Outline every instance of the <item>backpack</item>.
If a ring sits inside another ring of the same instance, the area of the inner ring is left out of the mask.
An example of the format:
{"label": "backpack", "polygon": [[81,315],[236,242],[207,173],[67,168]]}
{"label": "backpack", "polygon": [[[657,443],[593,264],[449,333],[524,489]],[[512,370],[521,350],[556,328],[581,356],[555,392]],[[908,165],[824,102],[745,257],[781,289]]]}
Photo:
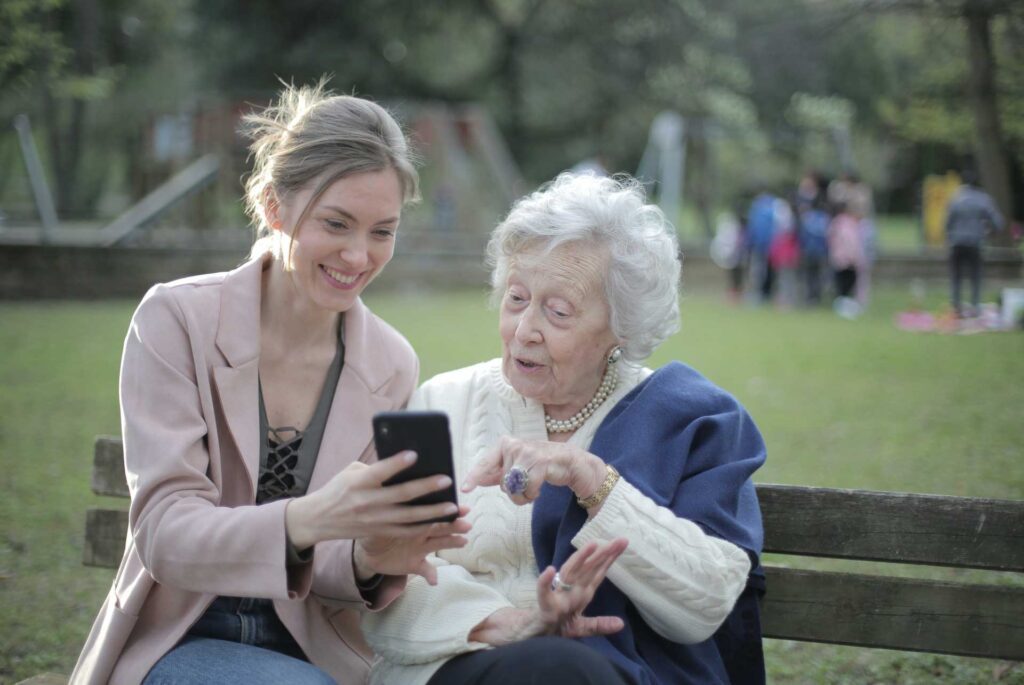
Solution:
{"label": "backpack", "polygon": [[768,254],[775,231],[775,198],[766,194],[756,197],[751,206],[748,217],[748,233],[751,250],[760,255],[764,256]]}
{"label": "backpack", "polygon": [[810,257],[826,257],[828,252],[828,244],[827,240],[830,217],[825,211],[818,209],[808,209],[800,214],[800,245],[802,253]]}

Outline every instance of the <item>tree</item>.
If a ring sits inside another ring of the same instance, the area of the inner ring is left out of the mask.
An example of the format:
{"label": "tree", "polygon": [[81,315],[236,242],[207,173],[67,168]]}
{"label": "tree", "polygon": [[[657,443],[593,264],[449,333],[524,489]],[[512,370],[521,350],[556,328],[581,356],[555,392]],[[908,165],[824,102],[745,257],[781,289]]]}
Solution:
{"label": "tree", "polygon": [[[1009,146],[1004,136],[999,104],[1000,96],[997,75],[997,59],[993,48],[992,27],[997,18],[1006,17],[1008,21],[1018,23],[1024,19],[1024,9],[1019,2],[1008,0],[859,0],[863,9],[884,12],[910,13],[916,16],[935,16],[960,24],[967,43],[967,66],[966,93],[973,125],[974,154],[983,184],[992,195],[1006,216],[1014,216],[1013,194],[1010,182],[1010,158],[1006,151]],[[950,48],[948,42],[938,44],[939,50]]]}
{"label": "tree", "polygon": [[1009,173],[1009,161],[1004,146],[1004,141],[998,108],[995,75],[996,66],[992,51],[991,26],[994,13],[992,3],[977,1],[964,3],[963,9],[968,39],[970,63],[970,76],[968,88],[972,108],[976,143],[976,153],[983,184],[991,193],[1005,216],[1010,217],[1014,215]]}
{"label": "tree", "polygon": [[[923,174],[945,171],[973,155],[994,195],[1010,196],[1008,171],[1012,163],[1024,164],[1024,73],[1019,37],[1024,37],[1024,4],[991,0],[766,0],[755,5],[736,7],[740,35],[739,48],[754,78],[752,93],[762,125],[772,137],[773,147],[794,163],[818,133],[793,117],[793,103],[805,95],[814,98],[843,98],[853,109],[852,131],[855,148],[871,147],[877,159],[872,179],[878,184],[906,184],[904,203],[910,200]],[[973,35],[968,30],[970,12],[978,12]],[[862,151],[856,165],[863,167],[867,160]],[[987,42],[981,25],[988,25]]]}
{"label": "tree", "polygon": [[[43,0],[6,0],[0,4],[0,86],[7,96],[2,114],[6,117],[26,110],[41,126],[46,153],[54,180],[57,209],[63,216],[92,214],[109,171],[108,166],[119,142],[139,122],[122,109],[99,124],[89,120],[99,107],[117,102],[126,89],[145,81],[144,74],[161,51],[173,50],[173,33],[167,29],[184,0],[134,0]],[[83,179],[83,164],[88,157],[95,174]],[[101,136],[103,129],[118,129]]]}
{"label": "tree", "polygon": [[[479,101],[487,105],[498,119],[513,152],[531,178],[543,179],[601,147],[623,168],[636,168],[648,125],[659,109],[669,107],[695,114],[708,110],[703,101],[711,89],[736,89],[744,78],[741,65],[728,55],[731,25],[712,0],[637,0],[628,4],[609,0],[457,0],[428,3],[372,0],[356,3],[292,2],[286,11],[267,0],[257,3],[233,1],[197,4],[196,11],[203,44],[209,45],[208,73],[219,88],[239,91],[272,90],[272,74],[308,82],[324,71],[335,73],[332,86],[369,94],[451,102]],[[246,44],[229,50],[239,32],[248,37]]]}

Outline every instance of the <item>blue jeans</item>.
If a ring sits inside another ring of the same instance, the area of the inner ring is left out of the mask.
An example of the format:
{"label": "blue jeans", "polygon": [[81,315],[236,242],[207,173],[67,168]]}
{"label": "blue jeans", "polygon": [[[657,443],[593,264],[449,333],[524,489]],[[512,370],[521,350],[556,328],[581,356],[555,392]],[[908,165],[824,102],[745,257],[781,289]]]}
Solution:
{"label": "blue jeans", "polygon": [[961,281],[965,276],[970,284],[971,302],[971,314],[977,317],[980,297],[981,271],[982,264],[980,247],[973,245],[953,245],[950,252],[950,259],[952,290],[951,299],[952,305],[957,314],[962,314],[961,295]]}
{"label": "blue jeans", "polygon": [[334,685],[335,681],[325,672],[309,663],[301,649],[278,618],[270,600],[247,598],[218,597],[182,640],[156,663],[143,682],[147,685],[168,685],[180,683],[238,684],[267,685],[282,683],[294,683],[314,685]]}

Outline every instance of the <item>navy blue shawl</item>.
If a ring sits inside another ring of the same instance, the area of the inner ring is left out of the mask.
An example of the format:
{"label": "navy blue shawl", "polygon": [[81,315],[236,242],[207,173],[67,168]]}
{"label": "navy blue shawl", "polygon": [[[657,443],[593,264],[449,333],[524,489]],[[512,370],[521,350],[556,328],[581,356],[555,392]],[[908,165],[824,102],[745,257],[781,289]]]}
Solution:
{"label": "navy blue shawl", "polygon": [[[586,612],[588,616],[613,615],[623,618],[627,627],[615,635],[581,639],[610,658],[640,685],[696,683],[747,683],[764,681],[756,596],[764,587],[758,564],[763,542],[761,516],[751,475],[764,461],[767,453],[761,435],[747,412],[733,397],[684,364],[675,361],[658,370],[621,400],[601,424],[589,450],[617,468],[624,478],[657,503],[700,525],[707,533],[736,544],[748,552],[754,569],[747,589],[723,627],[711,638],[699,644],[684,645],[667,640],[648,627],[631,601],[608,580],[601,584]],[[586,521],[586,512],[577,505],[570,489],[545,484],[532,508],[532,539],[539,571],[550,565],[560,566],[575,551],[570,541]]]}

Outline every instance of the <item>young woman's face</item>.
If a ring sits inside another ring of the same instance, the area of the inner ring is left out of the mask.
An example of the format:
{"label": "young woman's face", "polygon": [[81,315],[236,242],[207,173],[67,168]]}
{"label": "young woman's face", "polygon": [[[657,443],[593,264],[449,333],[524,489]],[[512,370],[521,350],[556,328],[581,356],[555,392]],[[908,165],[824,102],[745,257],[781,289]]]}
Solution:
{"label": "young woman's face", "polygon": [[282,231],[282,255],[286,262],[286,269],[296,289],[318,307],[335,312],[344,312],[352,307],[365,288],[380,272],[393,256],[403,199],[401,184],[395,170],[387,169],[382,171],[359,173],[341,178],[328,187],[309,209],[300,226],[296,225],[316,186],[315,180],[309,187],[282,201],[275,215],[271,213],[272,226]]}

